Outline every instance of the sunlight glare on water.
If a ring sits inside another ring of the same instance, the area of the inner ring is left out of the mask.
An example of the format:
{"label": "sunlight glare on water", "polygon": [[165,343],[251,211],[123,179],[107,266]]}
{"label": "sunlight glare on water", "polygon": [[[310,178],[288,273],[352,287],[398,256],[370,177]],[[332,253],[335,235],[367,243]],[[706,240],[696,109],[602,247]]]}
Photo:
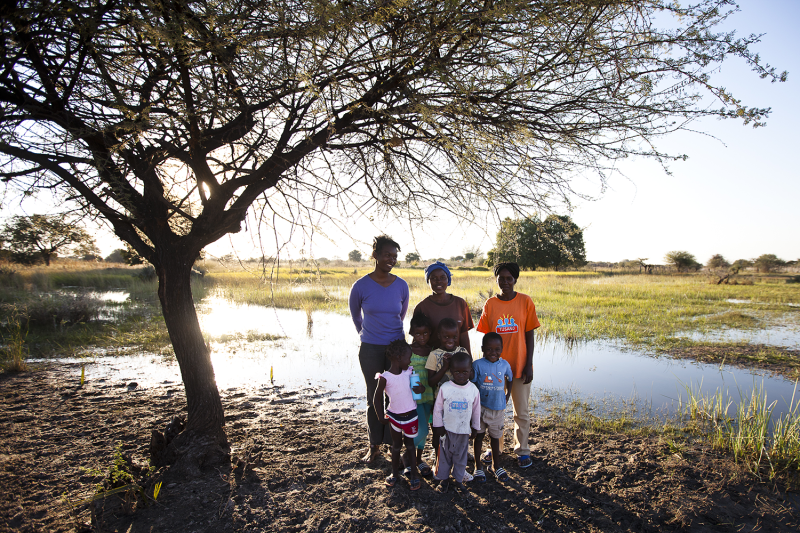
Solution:
{"label": "sunlight glare on water", "polygon": [[[224,343],[212,342],[212,354],[218,385],[222,388],[236,386],[245,382],[249,384],[268,383],[272,368],[274,383],[289,386],[310,385],[319,386],[349,395],[357,393],[363,394],[363,380],[358,362],[359,339],[349,316],[314,311],[310,328],[305,311],[271,308],[253,305],[238,305],[219,298],[208,298],[199,305],[201,329],[212,338],[239,333],[246,337],[241,340]],[[246,340],[248,336],[271,335],[285,337],[275,341]]]}
{"label": "sunlight glare on water", "polygon": [[697,341],[716,342],[746,342],[752,344],[761,344],[796,349],[800,343],[800,330],[784,327],[770,327],[750,330],[732,329],[726,329],[718,331],[708,332],[694,332],[683,336],[693,340]]}
{"label": "sunlight glare on water", "polygon": [[[278,386],[293,389],[312,387],[333,391],[332,399],[351,398],[358,409],[366,406],[365,387],[358,360],[359,338],[349,316],[319,311],[311,314],[311,325],[305,311],[234,304],[224,299],[213,297],[202,301],[198,306],[200,325],[212,348],[212,359],[219,388]],[[553,395],[587,400],[613,398],[644,403],[657,412],[675,410],[678,397],[686,398],[685,386],[696,389],[702,385],[702,393],[709,394],[720,389],[736,401],[741,395],[748,396],[754,385],[763,386],[770,400],[778,400],[774,415],[784,412],[792,394],[794,383],[761,372],[646,355],[611,342],[586,342],[569,349],[562,343],[539,343],[535,350],[533,398]],[[181,382],[179,369],[175,361],[149,355],[96,357],[87,363],[87,379],[109,379],[113,381],[135,381],[142,387]],[[481,334],[472,330],[469,337],[476,357],[480,357]],[[271,370],[275,381],[270,382]]]}

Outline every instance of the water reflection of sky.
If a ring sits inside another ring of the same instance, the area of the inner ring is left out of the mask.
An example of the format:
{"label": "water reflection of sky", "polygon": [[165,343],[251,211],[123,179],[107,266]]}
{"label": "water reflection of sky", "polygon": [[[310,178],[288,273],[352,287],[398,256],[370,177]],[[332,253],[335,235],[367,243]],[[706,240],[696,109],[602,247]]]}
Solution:
{"label": "water reflection of sky", "polygon": [[[686,403],[688,387],[707,396],[719,391],[736,403],[742,395],[748,398],[754,386],[766,391],[769,401],[777,400],[775,414],[787,411],[794,389],[794,383],[759,371],[660,357],[649,356],[611,344],[589,343],[570,350],[562,344],[552,344],[538,347],[536,352],[534,386],[543,393],[560,393],[569,397],[576,390],[581,397],[633,400],[640,405],[651,407],[655,413],[677,409],[679,397]],[[732,405],[730,414],[735,413]]]}
{"label": "water reflection of sky", "polygon": [[[269,384],[271,371],[276,385],[292,388],[312,386],[334,391],[334,397],[356,397],[355,407],[363,407],[365,403],[363,380],[357,358],[359,340],[349,316],[313,311],[310,327],[305,311],[234,304],[224,299],[206,298],[198,307],[202,329],[211,340],[213,361],[218,387],[223,390],[236,387],[259,387]],[[562,343],[551,343],[536,346],[535,361],[534,394],[538,397],[633,400],[658,412],[677,407],[678,398],[686,399],[686,385],[707,395],[719,390],[736,400],[742,395],[748,396],[754,385],[763,386],[770,400],[777,400],[776,413],[784,411],[792,396],[794,383],[754,371],[648,356],[613,343],[588,342],[568,350]],[[175,361],[149,355],[90,358],[86,366],[86,379],[108,379],[114,381],[135,382],[144,387],[181,383],[179,369]],[[482,335],[473,330],[469,336],[476,355]],[[761,336],[749,337],[775,339],[775,331],[769,330]],[[280,340],[264,340],[268,335],[281,336]],[[782,342],[793,337],[777,337]]]}
{"label": "water reflection of sky", "polygon": [[715,342],[745,342],[753,344],[761,344],[784,347],[795,349],[800,345],[800,331],[787,327],[771,327],[748,330],[730,329],[708,332],[694,332],[686,335],[687,338],[698,341]]}

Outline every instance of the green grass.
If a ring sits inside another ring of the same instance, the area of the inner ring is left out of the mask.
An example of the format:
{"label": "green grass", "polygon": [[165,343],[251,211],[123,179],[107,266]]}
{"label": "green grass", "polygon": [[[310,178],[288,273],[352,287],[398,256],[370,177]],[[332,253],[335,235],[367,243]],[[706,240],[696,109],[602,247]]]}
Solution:
{"label": "green grass", "polygon": [[[752,329],[779,321],[790,326],[800,327],[800,308],[790,307],[787,303],[800,303],[800,285],[760,283],[752,285],[710,285],[703,276],[610,275],[589,272],[523,272],[516,289],[533,297],[542,326],[537,332],[539,339],[557,339],[571,342],[601,339],[622,339],[633,344],[664,345],[677,335],[694,331],[709,332],[727,328]],[[292,271],[286,270],[265,281],[257,273],[239,272],[211,272],[207,278],[215,284],[219,296],[237,302],[300,309],[323,310],[346,314],[349,289],[356,280],[371,270],[362,268],[354,275],[352,270]],[[464,298],[477,319],[487,296],[498,291],[490,272],[454,271],[451,292]],[[394,269],[395,273],[407,281],[410,289],[410,310],[430,293],[420,269]],[[748,300],[747,304],[730,304],[727,299]]]}
{"label": "green grass", "polygon": [[[800,308],[786,305],[800,302],[800,284],[773,283],[769,278],[757,279],[753,285],[713,285],[702,275],[644,275],[595,272],[523,272],[516,289],[533,297],[542,326],[537,332],[538,341],[553,339],[570,343],[601,339],[623,340],[634,346],[665,349],[690,341],[678,337],[693,332],[710,333],[730,328],[755,330],[777,324],[795,328],[800,327]],[[147,349],[157,347],[160,352],[168,342],[156,296],[157,282],[140,278],[141,267],[119,267],[107,268],[77,263],[72,266],[37,267],[5,273],[0,283],[0,304],[21,306],[47,294],[49,299],[57,291],[122,289],[130,293],[133,303],[122,305],[139,310],[123,313],[116,324],[103,324],[96,320],[84,320],[78,324],[55,320],[56,328],[32,328],[29,341],[32,346],[49,346],[51,351],[89,344],[122,347],[126,341]],[[260,270],[213,271],[193,284],[196,302],[211,294],[234,302],[305,310],[308,315],[318,310],[347,314],[350,286],[372,269],[332,268],[318,270],[283,267],[264,278]],[[454,270],[451,292],[465,298],[477,320],[486,297],[498,291],[490,271]],[[408,282],[410,289],[410,310],[430,293],[421,268],[396,268],[394,272]],[[729,303],[727,299],[744,300],[743,304]]]}
{"label": "green grass", "polygon": [[6,372],[19,372],[26,371],[28,367],[26,360],[28,356],[28,348],[26,344],[26,340],[28,333],[27,325],[24,322],[24,315],[21,314],[18,309],[14,308],[6,316],[6,328],[7,333],[2,340],[4,344],[0,348],[0,368]]}
{"label": "green grass", "polygon": [[771,416],[777,401],[769,401],[763,388],[756,383],[749,396],[741,395],[735,409],[731,414],[732,399],[718,390],[714,394],[703,393],[699,387],[686,387],[686,399],[680,398],[680,411],[690,427],[695,429],[713,448],[731,453],[735,460],[745,465],[750,471],[759,476],[765,476],[771,481],[779,478],[796,486],[800,483],[800,400],[796,381],[794,392],[787,411],[773,423]]}

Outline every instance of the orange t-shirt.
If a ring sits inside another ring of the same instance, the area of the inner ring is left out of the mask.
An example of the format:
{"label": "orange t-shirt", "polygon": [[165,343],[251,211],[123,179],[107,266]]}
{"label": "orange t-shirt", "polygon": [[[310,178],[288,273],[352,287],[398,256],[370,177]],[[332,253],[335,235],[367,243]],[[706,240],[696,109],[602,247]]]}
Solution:
{"label": "orange t-shirt", "polygon": [[501,335],[503,342],[502,358],[510,363],[515,379],[521,377],[526,361],[527,347],[525,333],[540,327],[534,304],[531,298],[524,294],[517,292],[514,298],[509,301],[504,301],[495,296],[488,299],[485,304],[476,330],[483,333],[495,332]]}

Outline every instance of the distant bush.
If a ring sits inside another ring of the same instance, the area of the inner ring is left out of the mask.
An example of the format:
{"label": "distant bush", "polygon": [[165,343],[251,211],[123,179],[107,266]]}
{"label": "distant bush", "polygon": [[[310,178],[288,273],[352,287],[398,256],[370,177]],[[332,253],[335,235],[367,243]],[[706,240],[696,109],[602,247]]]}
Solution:
{"label": "distant bush", "polygon": [[0,286],[11,286],[15,285],[18,280],[18,273],[14,268],[9,265],[5,264],[0,264]]}
{"label": "distant bush", "polygon": [[800,283],[800,276],[792,276],[786,280],[786,283]]}
{"label": "distant bush", "polygon": [[737,259],[730,267],[737,272],[753,266],[753,262],[749,260],[745,259]]}
{"label": "distant bush", "polygon": [[774,254],[764,254],[755,259],[753,264],[757,269],[757,271],[766,273],[771,272],[786,264],[786,262],[778,257]]}
{"label": "distant bush", "polygon": [[666,254],[664,260],[669,264],[673,265],[678,271],[687,271],[691,269],[698,270],[702,265],[698,263],[694,255],[685,251],[671,251]]}
{"label": "distant bush", "polygon": [[706,265],[709,269],[714,269],[727,268],[731,266],[729,262],[720,254],[714,254],[708,261]]}
{"label": "distant bush", "polygon": [[152,265],[147,265],[139,271],[136,275],[137,278],[144,281],[152,281],[156,279],[157,275],[155,269]]}
{"label": "distant bush", "polygon": [[85,295],[57,294],[55,295],[41,295],[36,298],[23,303],[18,303],[13,306],[4,305],[0,312],[7,317],[17,312],[21,327],[26,328],[34,326],[41,327],[51,325],[56,327],[90,321],[98,318],[102,302],[96,299]]}
{"label": "distant bush", "polygon": [[116,249],[105,258],[105,262],[116,263],[126,263],[124,255],[127,251],[123,249]]}

